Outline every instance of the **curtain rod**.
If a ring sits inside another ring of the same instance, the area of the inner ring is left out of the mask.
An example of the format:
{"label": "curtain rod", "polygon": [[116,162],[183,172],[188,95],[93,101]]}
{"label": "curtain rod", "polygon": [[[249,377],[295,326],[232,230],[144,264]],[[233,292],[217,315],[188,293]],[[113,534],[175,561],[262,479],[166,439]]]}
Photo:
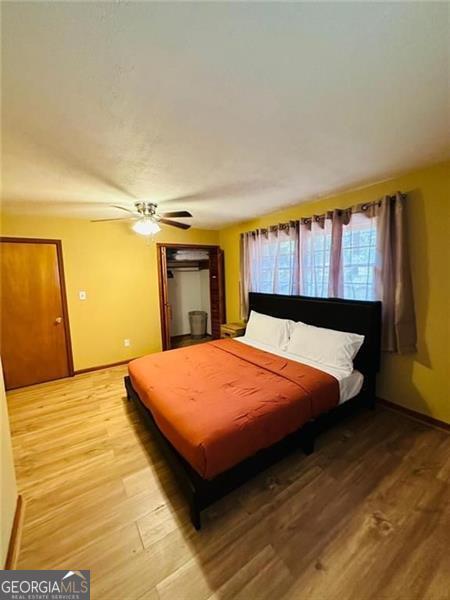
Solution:
{"label": "curtain rod", "polygon": [[[386,195],[383,198],[373,201],[362,203],[341,209],[339,208],[331,209],[321,214],[308,217],[301,217],[298,219],[294,219],[287,222],[260,228],[244,233],[255,233],[259,231],[264,234],[278,230],[287,231],[291,228],[297,227],[301,223],[309,225],[312,221],[319,222],[323,220],[332,218],[333,214],[341,215],[346,213],[351,214],[364,213],[370,208],[375,206],[379,207],[384,199],[392,200],[399,196],[403,199],[405,199],[407,194],[399,191],[394,194]],[[241,236],[245,234],[242,232]]]}

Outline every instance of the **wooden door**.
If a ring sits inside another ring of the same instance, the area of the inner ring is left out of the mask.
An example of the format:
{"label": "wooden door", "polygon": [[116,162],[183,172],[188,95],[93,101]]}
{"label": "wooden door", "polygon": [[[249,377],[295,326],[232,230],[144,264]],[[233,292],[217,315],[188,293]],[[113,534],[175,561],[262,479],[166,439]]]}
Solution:
{"label": "wooden door", "polygon": [[210,292],[211,314],[211,330],[213,339],[220,339],[220,325],[226,322],[225,309],[225,289],[224,266],[224,251],[217,247],[211,250],[209,263],[210,273]]}
{"label": "wooden door", "polygon": [[1,242],[1,352],[7,389],[15,388],[69,376],[72,372],[72,365],[62,265],[62,256],[60,242],[52,240],[9,240],[5,237]]}

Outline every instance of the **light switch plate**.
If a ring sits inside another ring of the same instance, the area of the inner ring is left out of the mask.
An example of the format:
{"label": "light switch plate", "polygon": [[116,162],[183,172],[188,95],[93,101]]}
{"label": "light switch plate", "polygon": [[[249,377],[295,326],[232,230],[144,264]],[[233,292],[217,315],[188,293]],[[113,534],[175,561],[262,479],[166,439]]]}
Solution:
{"label": "light switch plate", "polygon": [[82,291],[84,290],[80,291],[79,292],[79,299],[81,300],[85,300],[87,299],[87,295],[86,291]]}

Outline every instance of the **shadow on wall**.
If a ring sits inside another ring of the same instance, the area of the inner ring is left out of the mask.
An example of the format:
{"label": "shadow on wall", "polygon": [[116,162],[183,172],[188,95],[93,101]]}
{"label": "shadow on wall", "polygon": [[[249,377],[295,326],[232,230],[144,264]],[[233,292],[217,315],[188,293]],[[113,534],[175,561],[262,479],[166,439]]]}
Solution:
{"label": "shadow on wall", "polygon": [[[419,361],[416,360],[417,354],[401,355],[390,353],[382,353],[380,373],[379,372],[377,387],[377,395],[381,398],[415,411],[428,415],[432,415],[432,410],[420,391],[413,382],[414,363]],[[401,387],[394,382],[401,382]]]}

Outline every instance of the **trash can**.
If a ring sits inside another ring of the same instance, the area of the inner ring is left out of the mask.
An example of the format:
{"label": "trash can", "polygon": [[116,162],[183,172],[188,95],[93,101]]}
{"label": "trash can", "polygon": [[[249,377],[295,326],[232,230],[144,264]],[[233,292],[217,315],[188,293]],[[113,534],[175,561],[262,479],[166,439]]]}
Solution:
{"label": "trash can", "polygon": [[191,337],[195,339],[205,337],[207,330],[207,312],[198,310],[189,311],[189,317]]}

